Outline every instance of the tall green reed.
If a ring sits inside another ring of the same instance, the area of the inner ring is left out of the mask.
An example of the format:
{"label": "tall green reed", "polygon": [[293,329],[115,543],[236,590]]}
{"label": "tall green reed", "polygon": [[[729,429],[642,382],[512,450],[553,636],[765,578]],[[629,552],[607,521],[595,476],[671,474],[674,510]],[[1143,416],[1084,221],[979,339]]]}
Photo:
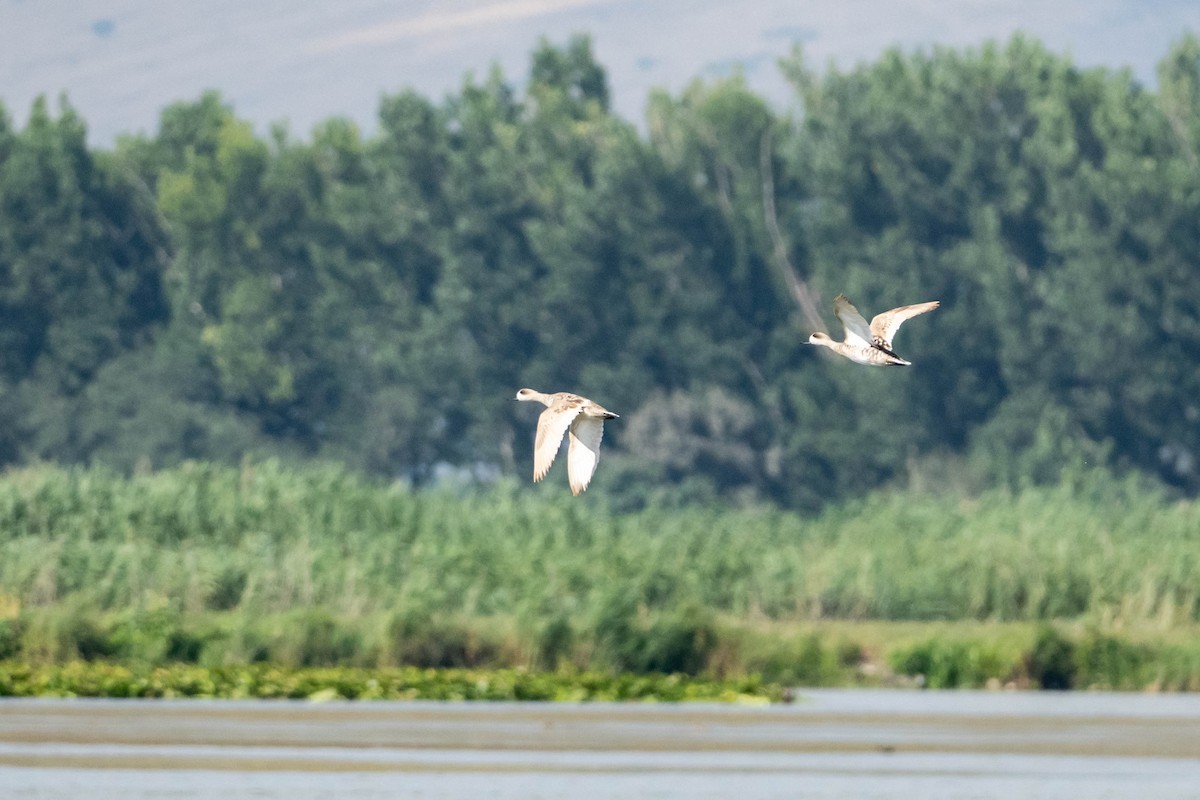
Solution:
{"label": "tall green reed", "polygon": [[470,618],[509,616],[534,630],[563,615],[585,629],[618,597],[626,600],[627,615],[644,623],[691,608],[742,619],[1027,620],[1092,618],[1109,623],[1150,622],[1164,627],[1200,618],[1200,503],[1170,501],[1133,483],[1097,475],[1090,483],[961,497],[882,492],[811,518],[767,508],[655,510],[620,515],[548,487],[523,488],[511,483],[473,492],[416,491],[355,475],[335,466],[290,467],[270,461],[232,468],[200,463],[127,478],[103,469],[28,468],[0,475],[0,592],[23,610],[72,603],[97,611],[172,609],[179,614],[234,613],[252,617],[318,608],[345,620],[425,609]]}

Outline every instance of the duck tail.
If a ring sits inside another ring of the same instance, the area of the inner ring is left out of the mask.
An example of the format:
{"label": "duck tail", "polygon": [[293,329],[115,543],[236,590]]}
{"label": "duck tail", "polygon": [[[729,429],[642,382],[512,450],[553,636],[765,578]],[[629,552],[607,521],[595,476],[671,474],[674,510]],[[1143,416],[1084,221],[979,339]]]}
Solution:
{"label": "duck tail", "polygon": [[879,342],[873,342],[871,346],[875,349],[880,351],[893,358],[905,363],[903,359],[889,347]]}

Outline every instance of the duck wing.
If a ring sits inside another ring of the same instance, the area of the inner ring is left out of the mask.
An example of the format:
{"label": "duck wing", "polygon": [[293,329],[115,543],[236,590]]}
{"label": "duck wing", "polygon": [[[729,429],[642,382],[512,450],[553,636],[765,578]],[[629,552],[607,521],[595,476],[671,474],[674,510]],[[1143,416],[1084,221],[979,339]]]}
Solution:
{"label": "duck wing", "polygon": [[569,483],[573,494],[578,495],[587,488],[598,464],[598,452],[603,435],[603,417],[580,414],[569,427],[568,470]]}
{"label": "duck wing", "polygon": [[582,411],[584,402],[582,398],[569,396],[557,402],[541,413],[539,417],[534,447],[534,481],[540,481],[548,472],[556,456],[564,435]]}
{"label": "duck wing", "polygon": [[865,319],[843,293],[834,298],[834,313],[845,328],[845,343],[863,347],[871,347],[873,337],[871,328]]}
{"label": "duck wing", "polygon": [[899,307],[876,315],[872,320],[870,326],[870,345],[890,352],[892,348],[892,339],[904,321],[913,317],[927,312],[939,307],[940,301],[933,301]]}

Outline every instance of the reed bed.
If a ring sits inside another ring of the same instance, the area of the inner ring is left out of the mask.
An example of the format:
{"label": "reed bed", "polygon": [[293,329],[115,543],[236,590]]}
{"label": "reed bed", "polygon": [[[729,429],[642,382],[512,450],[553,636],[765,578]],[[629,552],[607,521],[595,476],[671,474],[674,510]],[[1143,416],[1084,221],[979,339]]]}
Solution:
{"label": "reed bed", "polygon": [[[807,638],[780,643],[773,657],[754,657],[749,632],[764,623],[973,621],[1041,626],[1084,625],[1101,635],[1190,629],[1200,621],[1200,503],[1173,501],[1135,482],[1096,473],[1053,488],[986,492],[974,498],[886,491],[812,517],[767,508],[658,510],[613,515],[597,500],[573,498],[552,486],[529,488],[510,483],[464,492],[421,490],[370,480],[334,466],[291,467],[271,461],[234,468],[202,463],[127,477],[99,468],[32,467],[0,475],[0,657],[61,664],[78,658],[146,663],[275,663],[290,666],[513,666],[623,672],[735,672],[760,667],[818,682],[844,681],[855,667],[854,646],[824,641],[804,676],[795,669]],[[1026,634],[1021,657],[993,659],[992,673],[1027,674],[1034,633]],[[896,672],[934,663],[937,647],[922,656],[883,658]],[[1139,680],[1152,683],[1151,656],[1137,656]]]}

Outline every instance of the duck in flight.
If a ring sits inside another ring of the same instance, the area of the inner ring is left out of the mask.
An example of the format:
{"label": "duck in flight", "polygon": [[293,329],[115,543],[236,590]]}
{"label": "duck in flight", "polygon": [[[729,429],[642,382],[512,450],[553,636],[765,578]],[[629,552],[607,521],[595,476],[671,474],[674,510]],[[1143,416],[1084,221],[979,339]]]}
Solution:
{"label": "duck in flight", "polygon": [[899,307],[876,315],[869,324],[844,294],[839,294],[834,301],[834,313],[841,322],[845,330],[845,340],[839,343],[823,332],[812,333],[807,343],[826,347],[837,353],[858,363],[875,366],[906,366],[912,364],[895,353],[892,346],[892,339],[905,320],[939,307],[940,301],[927,302]]}
{"label": "duck in flight", "polygon": [[534,448],[534,482],[540,481],[548,472],[560,447],[564,434],[569,438],[567,459],[569,484],[573,495],[578,495],[588,487],[598,462],[598,452],[602,437],[604,421],[620,416],[584,397],[566,392],[547,394],[523,387],[516,395],[515,400],[540,402],[547,407],[539,416]]}

